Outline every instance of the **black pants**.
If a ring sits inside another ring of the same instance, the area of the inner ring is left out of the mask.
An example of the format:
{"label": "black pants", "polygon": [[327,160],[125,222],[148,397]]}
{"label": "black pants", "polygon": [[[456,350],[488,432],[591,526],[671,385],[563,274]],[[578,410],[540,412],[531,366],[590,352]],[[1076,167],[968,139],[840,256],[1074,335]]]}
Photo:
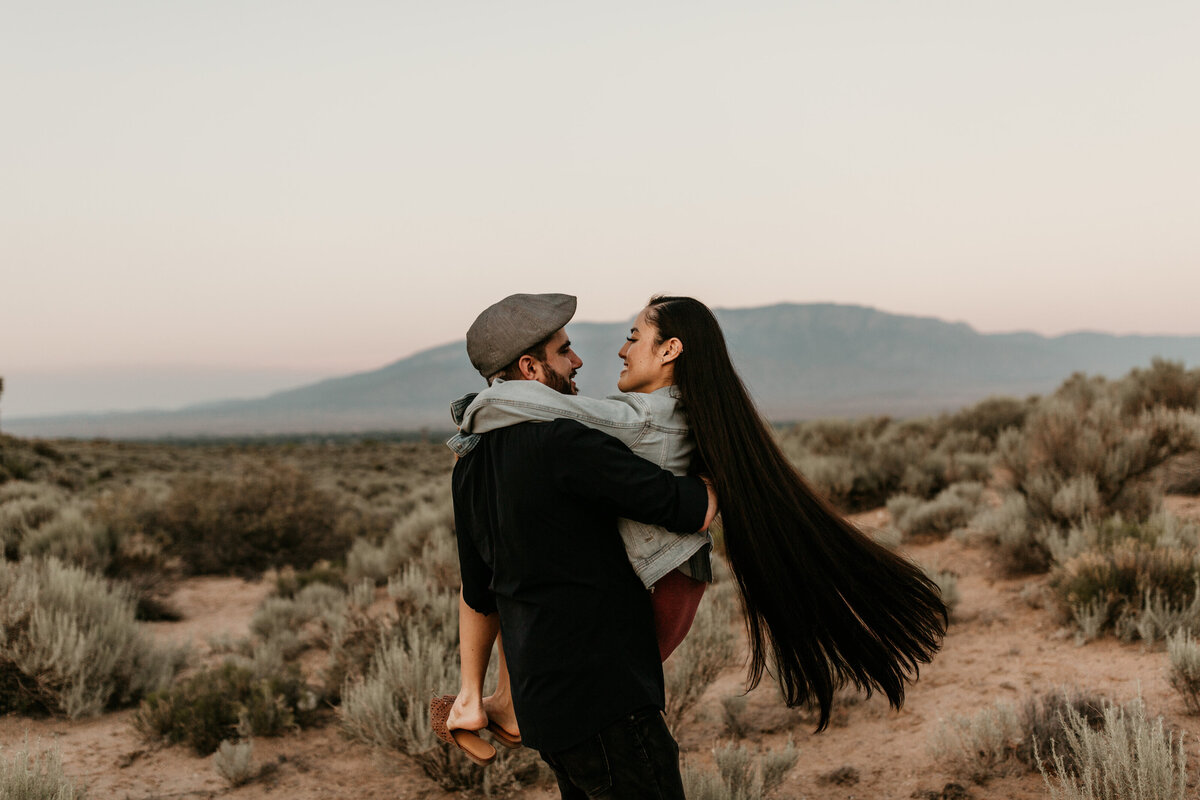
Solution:
{"label": "black pants", "polygon": [[659,711],[651,706],[626,716],[602,730],[595,736],[581,744],[564,751],[552,753],[541,752],[542,757],[555,771],[562,800],[685,800],[679,768],[679,750]]}

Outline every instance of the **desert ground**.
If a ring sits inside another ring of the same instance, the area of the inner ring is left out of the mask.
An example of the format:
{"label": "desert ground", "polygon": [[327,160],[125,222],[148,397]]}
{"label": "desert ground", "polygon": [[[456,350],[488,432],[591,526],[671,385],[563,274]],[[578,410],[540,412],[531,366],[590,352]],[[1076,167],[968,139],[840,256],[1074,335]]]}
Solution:
{"label": "desert ground", "polygon": [[[772,749],[793,738],[800,757],[773,797],[824,800],[963,797],[991,800],[1049,797],[1049,790],[1039,774],[1022,770],[979,784],[951,775],[929,750],[929,741],[943,721],[957,715],[970,715],[1000,699],[1018,704],[1035,692],[1065,686],[1077,687],[1122,702],[1140,695],[1151,715],[1163,715],[1168,726],[1183,732],[1191,762],[1196,764],[1200,720],[1189,716],[1167,680],[1164,647],[1121,643],[1112,636],[1078,645],[1074,631],[1043,599],[1046,576],[1008,577],[989,548],[947,539],[906,544],[905,552],[924,565],[957,573],[960,596],[942,652],[923,670],[902,711],[893,713],[879,697],[839,706],[829,730],[813,736],[811,715],[785,708],[769,681],[749,694],[736,724],[748,744]],[[88,797],[121,800],[165,800],[169,798],[288,798],[294,800],[333,798],[446,799],[456,796],[438,788],[409,758],[346,740],[332,712],[322,724],[290,735],[254,740],[254,759],[264,767],[262,778],[233,789],[214,770],[212,759],[194,756],[186,747],[147,745],[132,728],[131,709],[79,721],[11,715],[0,718],[0,743],[17,744],[25,737],[60,747],[66,772],[86,785]],[[270,581],[227,577],[193,577],[180,580],[170,598],[184,618],[177,622],[145,623],[158,638],[191,642],[201,653],[213,636],[245,637],[252,614],[270,591]],[[709,688],[694,712],[675,731],[685,758],[691,763],[711,761],[712,746],[732,739],[720,699],[743,693],[744,668],[737,665],[726,670]],[[1167,497],[1168,509],[1179,515],[1200,520],[1200,497]],[[854,515],[860,525],[886,528],[888,513],[882,508]],[[540,800],[558,796],[550,784],[519,796]]]}

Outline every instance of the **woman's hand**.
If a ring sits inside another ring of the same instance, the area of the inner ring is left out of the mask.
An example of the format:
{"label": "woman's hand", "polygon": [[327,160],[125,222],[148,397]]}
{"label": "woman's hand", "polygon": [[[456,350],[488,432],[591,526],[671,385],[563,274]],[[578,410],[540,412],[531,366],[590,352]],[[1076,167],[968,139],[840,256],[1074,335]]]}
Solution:
{"label": "woman's hand", "polygon": [[719,510],[717,496],[713,482],[711,478],[705,475],[699,476],[704,483],[708,494],[708,507],[703,526],[700,533],[708,530]]}

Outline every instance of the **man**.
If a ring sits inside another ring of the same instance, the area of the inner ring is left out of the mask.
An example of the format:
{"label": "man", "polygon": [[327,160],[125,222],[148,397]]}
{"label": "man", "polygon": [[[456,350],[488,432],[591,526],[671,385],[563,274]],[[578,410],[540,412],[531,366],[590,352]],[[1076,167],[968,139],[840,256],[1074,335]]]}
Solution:
{"label": "man", "polygon": [[[706,528],[715,512],[715,497],[699,479],[675,476],[632,454],[623,444],[574,420],[524,423],[485,433],[455,467],[453,482],[455,516],[463,583],[461,612],[493,619],[501,634],[521,736],[554,769],[563,798],[683,798],[676,745],[660,715],[664,702],[663,679],[647,591],[634,573],[615,527],[622,516],[687,534]],[[582,363],[571,347],[564,327],[575,312],[576,298],[564,295],[513,295],[486,309],[469,329],[466,343],[473,366],[487,379],[536,380],[565,394],[574,394],[573,376]],[[472,659],[488,657],[464,637],[463,670],[482,674]]]}

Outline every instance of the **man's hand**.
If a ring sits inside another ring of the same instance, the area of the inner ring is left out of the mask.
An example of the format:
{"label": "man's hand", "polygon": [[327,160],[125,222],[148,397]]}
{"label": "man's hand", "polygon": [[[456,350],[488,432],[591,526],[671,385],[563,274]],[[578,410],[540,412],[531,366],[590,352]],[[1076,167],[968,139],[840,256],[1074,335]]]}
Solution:
{"label": "man's hand", "polygon": [[718,512],[718,501],[713,482],[708,476],[701,475],[700,478],[704,482],[708,496],[708,507],[701,532],[708,530]]}

